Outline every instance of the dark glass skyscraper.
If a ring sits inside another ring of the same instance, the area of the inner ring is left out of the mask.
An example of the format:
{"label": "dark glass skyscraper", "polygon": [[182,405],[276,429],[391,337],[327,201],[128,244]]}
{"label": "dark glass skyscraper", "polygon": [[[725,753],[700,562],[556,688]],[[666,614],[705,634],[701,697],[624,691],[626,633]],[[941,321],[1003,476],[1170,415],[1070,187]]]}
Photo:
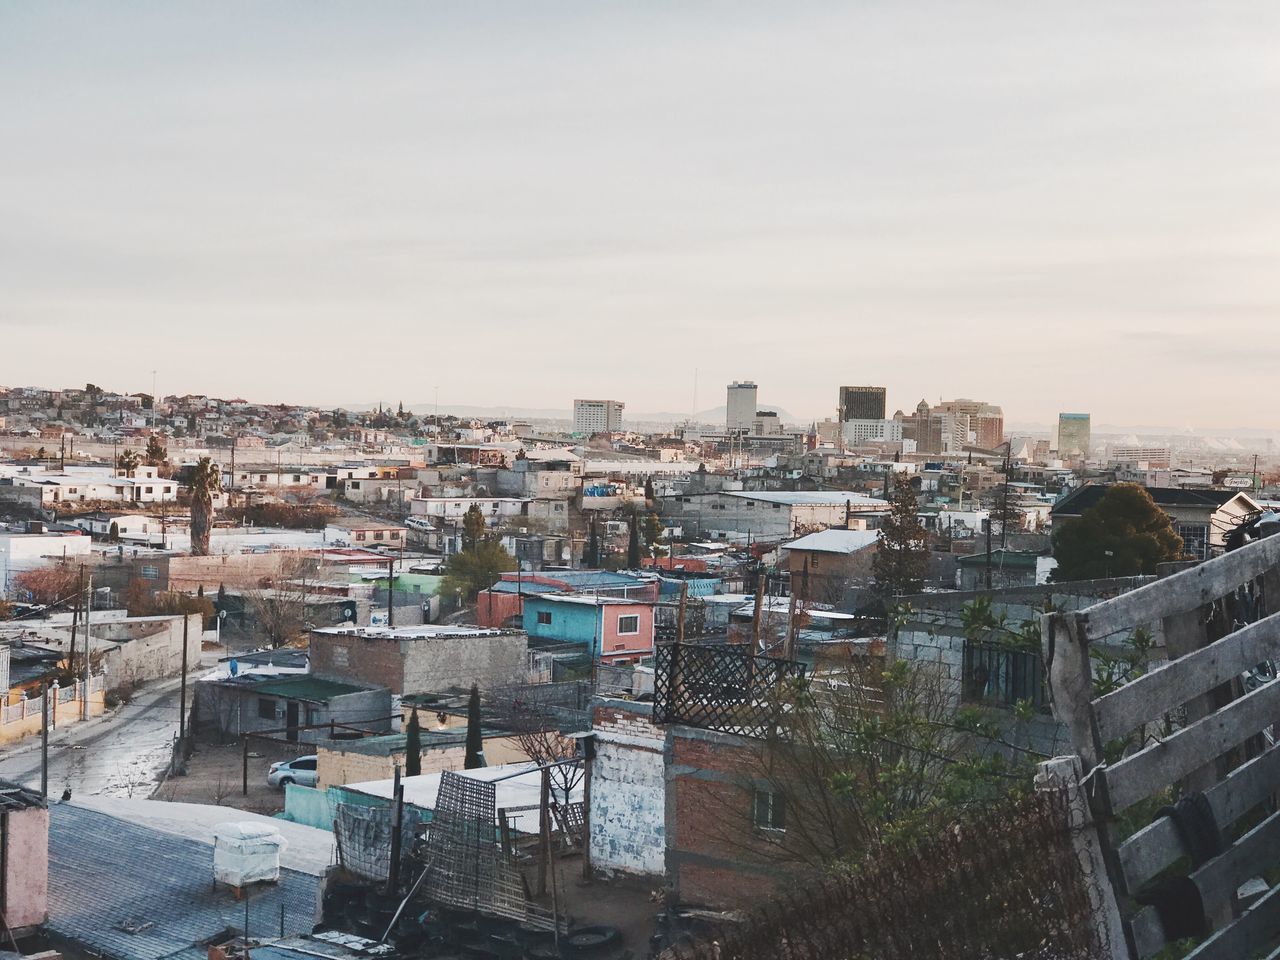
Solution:
{"label": "dark glass skyscraper", "polygon": [[867,386],[841,386],[839,393],[839,421],[862,420],[883,420],[886,416],[886,391],[885,387]]}

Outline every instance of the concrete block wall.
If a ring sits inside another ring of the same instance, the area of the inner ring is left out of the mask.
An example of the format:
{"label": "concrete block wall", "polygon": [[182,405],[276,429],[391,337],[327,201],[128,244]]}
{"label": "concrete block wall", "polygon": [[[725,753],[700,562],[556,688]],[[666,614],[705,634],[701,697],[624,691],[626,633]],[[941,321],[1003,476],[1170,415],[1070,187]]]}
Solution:
{"label": "concrete block wall", "polygon": [[495,636],[474,636],[402,641],[404,656],[403,693],[437,693],[456,687],[468,688],[474,681],[482,690],[523,681],[527,670],[528,638],[522,633],[511,633]]}
{"label": "concrete block wall", "polygon": [[522,633],[511,632],[493,636],[430,637],[412,639],[370,637],[342,634],[316,633],[311,635],[310,650],[312,671],[319,676],[384,686],[396,695],[444,692],[455,687],[468,688],[474,681],[483,689],[524,681],[527,669],[527,637]]}

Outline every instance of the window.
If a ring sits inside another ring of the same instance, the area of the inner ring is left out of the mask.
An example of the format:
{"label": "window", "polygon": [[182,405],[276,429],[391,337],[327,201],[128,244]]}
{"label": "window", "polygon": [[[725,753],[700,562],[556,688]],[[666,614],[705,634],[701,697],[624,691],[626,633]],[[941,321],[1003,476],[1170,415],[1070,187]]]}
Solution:
{"label": "window", "polygon": [[537,624],[549,625],[552,621],[552,613],[545,611],[539,611],[537,614]]}
{"label": "window", "polygon": [[756,789],[753,798],[753,822],[756,828],[762,830],[785,830],[785,817],[786,805],[784,796],[765,789]]}
{"label": "window", "polygon": [[817,569],[819,566],[819,556],[815,553],[808,556],[808,564],[811,569]]}
{"label": "window", "polygon": [[259,698],[257,704],[257,711],[259,719],[275,720],[277,715],[275,703],[273,700],[265,698]]}
{"label": "window", "polygon": [[400,531],[391,531],[390,535],[390,539],[395,540],[400,540]]}
{"label": "window", "polygon": [[296,473],[293,477],[293,482],[296,484],[302,482],[302,476]]}
{"label": "window", "polygon": [[379,530],[374,532],[374,540],[384,540],[384,531]]}
{"label": "window", "polygon": [[356,532],[355,536],[355,540],[360,541],[364,541],[366,538],[365,532],[361,531],[360,532]]}
{"label": "window", "polygon": [[1208,524],[1192,524],[1178,523],[1175,530],[1183,540],[1185,554],[1192,559],[1203,560],[1208,558]]}
{"label": "window", "polygon": [[356,490],[360,489],[360,482],[353,480],[349,481],[348,485],[350,489]]}
{"label": "window", "polygon": [[[290,764],[291,768],[297,770],[315,770],[317,766],[317,758],[313,757],[308,757],[297,760]],[[316,711],[309,711],[310,714]]]}
{"label": "window", "polygon": [[145,488],[145,493],[151,493],[153,492],[153,488],[152,486],[148,486],[146,487]]}
{"label": "window", "polygon": [[630,634],[634,635],[639,633],[639,615],[625,615],[619,616],[617,625],[619,635]]}
{"label": "window", "polygon": [[259,482],[265,483],[267,480],[267,474],[260,474],[258,477]]}
{"label": "window", "polygon": [[1048,712],[1049,707],[1042,661],[1038,651],[1019,651],[1000,644],[965,641],[964,651],[962,699],[966,702],[980,702],[1002,707],[1011,707],[1022,701],[1029,701],[1038,712]]}

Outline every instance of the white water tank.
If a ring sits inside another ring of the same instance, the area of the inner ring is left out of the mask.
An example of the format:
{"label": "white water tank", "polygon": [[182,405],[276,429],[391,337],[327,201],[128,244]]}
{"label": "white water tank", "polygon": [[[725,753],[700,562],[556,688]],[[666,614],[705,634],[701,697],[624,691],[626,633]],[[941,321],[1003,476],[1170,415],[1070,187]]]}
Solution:
{"label": "white water tank", "polygon": [[275,826],[251,821],[221,823],[215,827],[214,860],[214,880],[238,887],[257,882],[278,880],[280,872],[280,854],[286,843]]}

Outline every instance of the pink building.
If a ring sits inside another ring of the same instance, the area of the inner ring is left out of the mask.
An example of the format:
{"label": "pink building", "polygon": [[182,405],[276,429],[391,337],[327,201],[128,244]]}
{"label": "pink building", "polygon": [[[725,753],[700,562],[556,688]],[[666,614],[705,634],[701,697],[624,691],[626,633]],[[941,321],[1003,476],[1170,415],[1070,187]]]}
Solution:
{"label": "pink building", "polygon": [[3,847],[3,879],[0,909],[9,929],[17,936],[45,923],[48,918],[48,847],[49,811],[40,793],[0,780],[0,843]]}

